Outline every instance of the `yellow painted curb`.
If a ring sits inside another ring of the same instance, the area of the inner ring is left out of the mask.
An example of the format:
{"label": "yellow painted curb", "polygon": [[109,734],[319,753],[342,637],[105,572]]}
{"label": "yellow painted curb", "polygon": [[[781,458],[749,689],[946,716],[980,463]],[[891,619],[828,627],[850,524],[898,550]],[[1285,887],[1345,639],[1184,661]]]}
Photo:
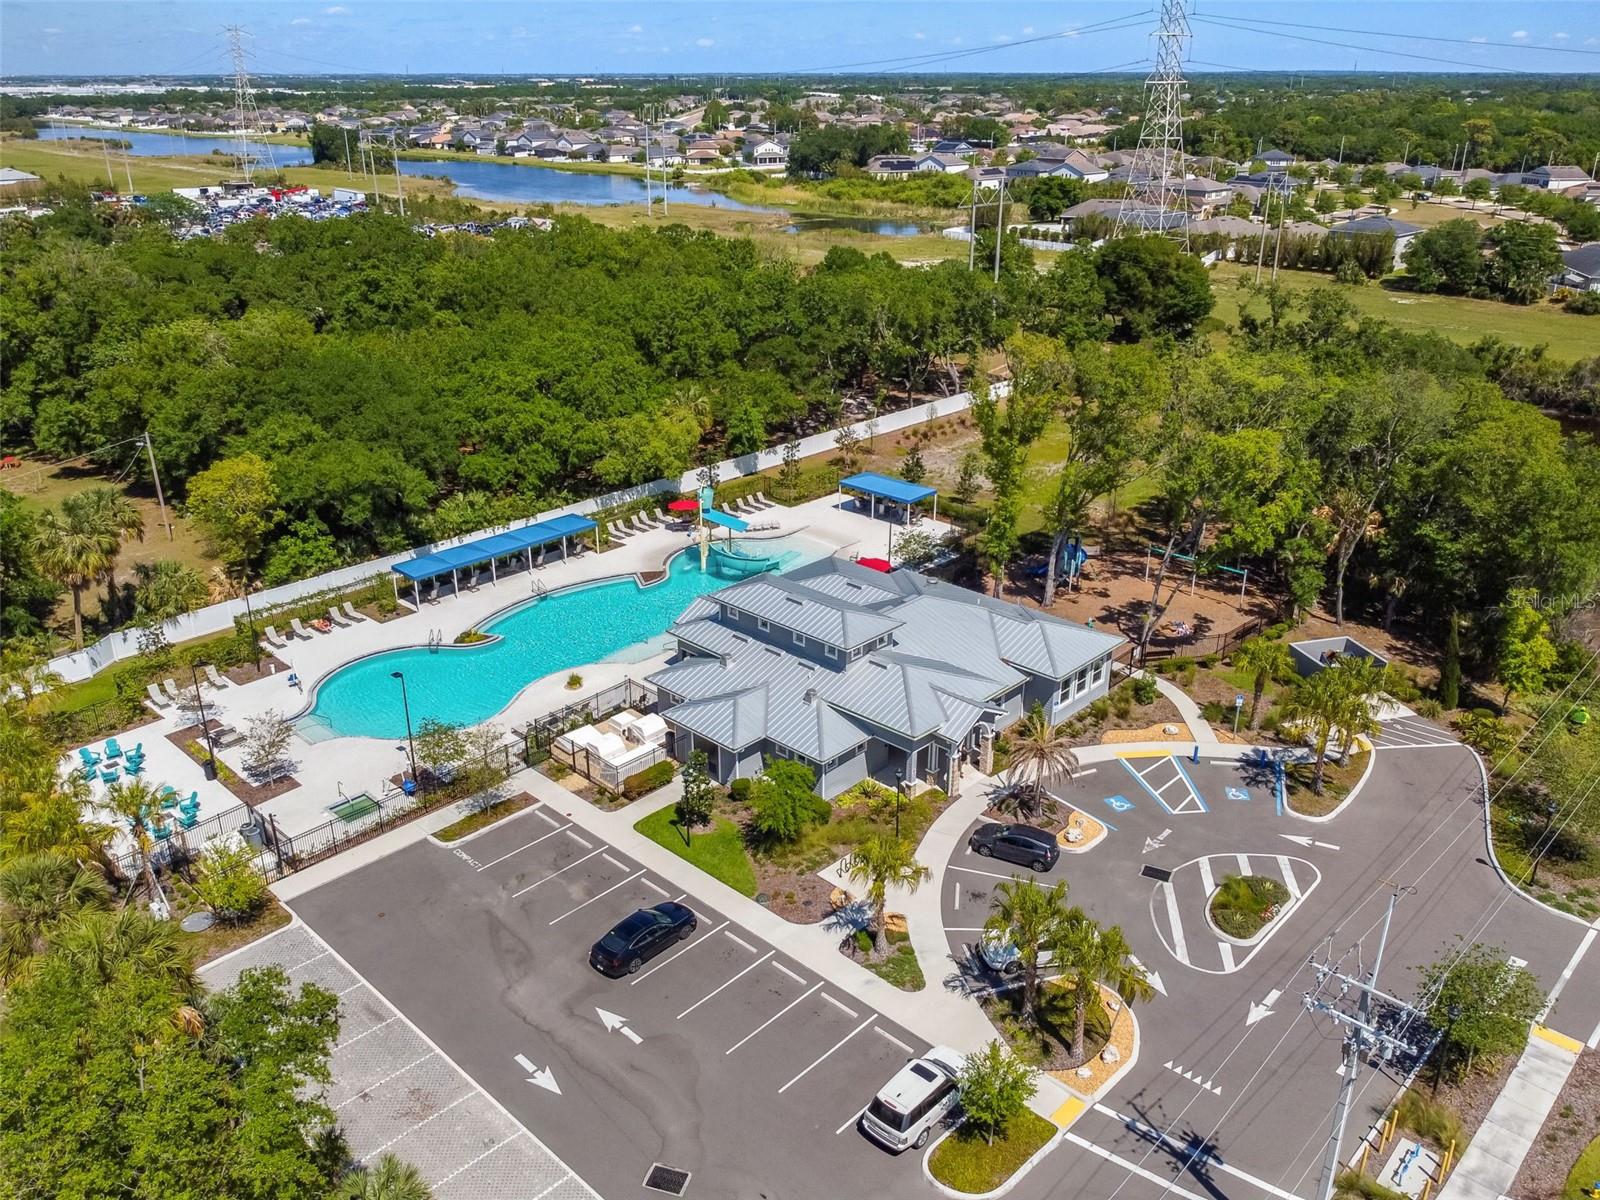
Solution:
{"label": "yellow painted curb", "polygon": [[1058,1128],[1065,1129],[1075,1122],[1087,1109],[1089,1103],[1081,1098],[1073,1095],[1052,1114],[1050,1119]]}
{"label": "yellow painted curb", "polygon": [[1541,1025],[1535,1024],[1532,1030],[1533,1035],[1574,1054],[1581,1054],[1585,1048],[1583,1043],[1577,1039]]}
{"label": "yellow painted curb", "polygon": [[[1149,758],[1172,757],[1174,752],[1168,750],[1140,750],[1136,751],[1117,752],[1116,757],[1120,759]],[[1187,742],[1183,744],[1191,744]]]}

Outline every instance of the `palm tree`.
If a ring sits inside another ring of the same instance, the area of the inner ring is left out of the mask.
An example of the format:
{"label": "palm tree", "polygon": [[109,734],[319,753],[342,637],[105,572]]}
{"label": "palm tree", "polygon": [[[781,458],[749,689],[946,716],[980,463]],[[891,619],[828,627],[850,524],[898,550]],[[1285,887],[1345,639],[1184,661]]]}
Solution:
{"label": "palm tree", "polygon": [[865,885],[874,912],[873,927],[878,938],[883,936],[887,895],[890,886],[903,888],[912,894],[932,875],[929,869],[916,861],[910,841],[879,833],[862,841],[848,860],[847,871],[851,882]]}
{"label": "palm tree", "polygon": [[142,779],[124,779],[109,788],[106,799],[106,806],[127,822],[131,830],[140,861],[140,871],[144,876],[152,900],[159,898],[161,893],[151,865],[151,853],[153,846],[152,824],[159,819],[160,811],[159,795],[153,785]]}
{"label": "palm tree", "polygon": [[53,936],[54,953],[64,958],[78,973],[107,983],[124,967],[143,977],[154,978],[170,984],[178,995],[187,998],[197,995],[198,985],[188,950],[181,944],[175,923],[157,919],[139,908],[125,907],[113,913],[87,911],[66,924]]}
{"label": "palm tree", "polygon": [[135,564],[136,590],[136,613],[141,619],[162,622],[178,617],[206,604],[210,598],[210,590],[201,575],[192,568],[172,560],[160,560],[155,562]]}
{"label": "palm tree", "polygon": [[384,1153],[373,1168],[360,1167],[346,1174],[334,1194],[335,1200],[431,1200],[432,1192],[415,1166],[400,1160],[391,1153]]}
{"label": "palm tree", "polygon": [[1259,708],[1267,683],[1285,677],[1292,668],[1292,659],[1286,643],[1260,636],[1245,640],[1232,654],[1232,663],[1235,669],[1253,674],[1253,696],[1246,727],[1255,728]]}
{"label": "palm tree", "polygon": [[1102,930],[1082,909],[1073,908],[1061,924],[1058,939],[1051,948],[1074,982],[1075,1016],[1071,1053],[1076,1064],[1084,1061],[1086,1021],[1090,1000],[1102,983],[1120,995],[1125,1005],[1147,1001],[1155,994],[1143,968],[1131,961],[1132,952],[1119,925]]}
{"label": "palm tree", "polygon": [[1315,794],[1322,795],[1324,788],[1325,756],[1332,737],[1344,712],[1346,702],[1340,679],[1333,669],[1325,669],[1300,681],[1284,705],[1283,716],[1290,724],[1299,726],[1301,734],[1308,735],[1315,754],[1312,785]]}
{"label": "palm tree", "polygon": [[105,570],[107,586],[106,616],[113,624],[118,620],[120,603],[115,576],[116,559],[127,539],[132,536],[142,543],[145,529],[143,517],[135,506],[116,487],[101,486],[84,493],[81,499],[94,524],[115,537],[115,547],[111,552]]}
{"label": "palm tree", "polygon": [[1043,810],[1045,780],[1064,775],[1069,782],[1080,765],[1062,728],[1051,723],[1037,702],[1010,734],[1011,758],[1007,773],[1013,796],[1007,799],[1022,814],[1031,815]]}
{"label": "palm tree", "polygon": [[1060,880],[1047,890],[1030,878],[1015,877],[996,886],[991,902],[991,913],[984,925],[985,932],[1009,939],[1016,948],[1022,975],[1024,1017],[1030,1021],[1036,1018],[1039,958],[1042,949],[1059,940],[1060,928],[1070,913],[1066,904],[1067,884]]}
{"label": "palm tree", "polygon": [[0,981],[12,983],[27,962],[43,949],[48,933],[60,922],[90,909],[105,908],[110,894],[103,877],[88,870],[61,849],[16,857],[0,867]]}
{"label": "palm tree", "polygon": [[105,573],[120,544],[120,536],[110,533],[93,518],[93,513],[84,506],[80,497],[69,497],[62,505],[60,513],[48,509],[41,515],[36,526],[36,552],[39,569],[48,577],[70,588],[72,592],[75,642],[79,648],[83,648],[82,592]]}
{"label": "palm tree", "polygon": [[12,715],[27,716],[40,710],[48,691],[64,682],[60,675],[49,669],[47,652],[41,640],[19,640],[0,650],[0,708]]}

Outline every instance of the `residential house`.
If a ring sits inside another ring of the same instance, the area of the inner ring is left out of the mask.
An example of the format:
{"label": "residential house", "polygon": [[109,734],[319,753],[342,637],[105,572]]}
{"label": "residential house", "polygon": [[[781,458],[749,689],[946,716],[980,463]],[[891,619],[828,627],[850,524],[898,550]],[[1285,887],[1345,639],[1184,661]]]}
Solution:
{"label": "residential house", "polygon": [[1393,266],[1397,269],[1401,266],[1405,250],[1422,231],[1422,227],[1387,216],[1365,216],[1341,222],[1332,226],[1328,231],[1328,237],[1352,237],[1360,235],[1380,236],[1389,234],[1394,236]]}
{"label": "residential house", "polygon": [[683,157],[689,165],[711,165],[716,163],[721,159],[722,155],[715,145],[700,142],[692,146],[684,152]]}
{"label": "residential house", "polygon": [[818,793],[830,798],[868,777],[890,785],[918,780],[954,792],[964,762],[987,768],[993,739],[1038,702],[1050,720],[1060,722],[1107,692],[1119,637],[903,570],[883,574],[831,557],[779,576],[762,575],[695,599],[672,627],[678,654],[651,676],[677,759],[704,750],[713,776],[721,783],[757,775],[768,758],[798,760],[816,772]]}
{"label": "residential house", "polygon": [[1191,176],[1177,182],[1177,186],[1190,210],[1203,216],[1208,216],[1231,203],[1234,195],[1233,189],[1227,184],[1203,177]]}
{"label": "residential house", "polygon": [[1038,159],[1059,165],[1066,176],[1078,179],[1086,183],[1102,182],[1109,178],[1109,170],[1079,149],[1051,144],[1042,144],[1036,147]]}
{"label": "residential house", "polygon": [[1276,149],[1271,149],[1257,156],[1269,171],[1285,171],[1297,161],[1295,156],[1288,152]]}
{"label": "residential house", "polygon": [[1589,175],[1577,166],[1563,165],[1548,165],[1535,168],[1523,173],[1522,181],[1525,186],[1534,187],[1546,190],[1562,190],[1591,182]]}
{"label": "residential house", "polygon": [[967,141],[958,139],[944,139],[934,143],[930,149],[933,153],[960,156],[969,156],[975,153],[977,148]]}
{"label": "residential house", "polygon": [[775,140],[763,137],[747,140],[744,150],[745,160],[757,167],[786,167],[788,162],[788,151],[786,146]]}
{"label": "residential house", "polygon": [[1600,242],[1591,242],[1562,253],[1564,269],[1557,279],[1558,285],[1580,291],[1600,293]]}

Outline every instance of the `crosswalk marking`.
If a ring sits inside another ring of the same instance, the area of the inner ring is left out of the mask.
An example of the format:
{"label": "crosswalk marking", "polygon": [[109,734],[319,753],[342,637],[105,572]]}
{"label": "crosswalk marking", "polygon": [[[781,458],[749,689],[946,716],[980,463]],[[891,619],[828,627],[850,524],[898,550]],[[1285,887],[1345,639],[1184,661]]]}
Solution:
{"label": "crosswalk marking", "polygon": [[1173,940],[1175,957],[1186,965],[1190,963],[1176,892],[1170,882],[1165,882],[1159,885],[1163,889]]}

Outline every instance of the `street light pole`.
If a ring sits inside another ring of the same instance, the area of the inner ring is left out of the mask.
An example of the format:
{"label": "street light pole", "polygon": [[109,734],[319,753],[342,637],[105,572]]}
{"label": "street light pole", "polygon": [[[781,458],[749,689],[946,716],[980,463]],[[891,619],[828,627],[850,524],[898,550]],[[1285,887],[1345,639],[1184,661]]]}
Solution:
{"label": "street light pole", "polygon": [[213,743],[210,732],[201,690],[195,665],[192,661],[190,664],[192,680],[197,702],[197,708],[201,730],[207,749],[208,761],[205,767],[205,776],[208,781],[217,779],[218,773]]}
{"label": "street light pole", "polygon": [[391,672],[391,677],[399,681],[401,686],[403,707],[405,718],[411,775],[420,795],[422,791],[422,785],[417,770],[413,732],[409,709],[408,693],[404,674],[399,670]]}
{"label": "street light pole", "polygon": [[904,767],[899,767],[896,771],[897,782],[896,787],[894,811],[895,829],[895,836],[897,843],[900,838],[900,809],[903,792],[905,774]]}

